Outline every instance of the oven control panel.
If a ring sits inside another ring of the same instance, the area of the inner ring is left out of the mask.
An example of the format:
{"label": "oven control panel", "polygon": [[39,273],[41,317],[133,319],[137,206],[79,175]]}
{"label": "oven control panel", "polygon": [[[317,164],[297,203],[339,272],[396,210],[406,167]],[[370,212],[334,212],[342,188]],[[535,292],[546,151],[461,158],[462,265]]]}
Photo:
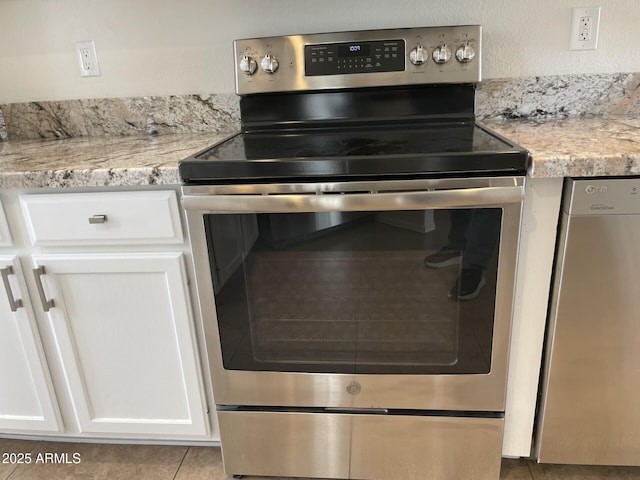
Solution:
{"label": "oven control panel", "polygon": [[313,45],[305,45],[304,49],[305,55],[305,75],[310,76],[365,73],[372,72],[384,72],[403,71],[405,67],[405,43],[403,39],[392,40],[336,43]]}
{"label": "oven control panel", "polygon": [[477,83],[481,78],[481,26],[477,25],[377,30],[289,36],[236,40],[234,46],[236,61],[236,92],[240,95],[261,93],[426,84]]}

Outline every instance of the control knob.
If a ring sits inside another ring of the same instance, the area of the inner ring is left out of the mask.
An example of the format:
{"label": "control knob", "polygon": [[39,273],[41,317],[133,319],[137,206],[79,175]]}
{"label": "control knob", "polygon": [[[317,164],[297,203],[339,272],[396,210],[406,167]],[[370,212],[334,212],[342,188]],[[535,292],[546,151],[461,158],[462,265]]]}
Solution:
{"label": "control knob", "polygon": [[413,48],[410,52],[409,58],[411,63],[415,65],[421,65],[427,60],[428,56],[428,51],[422,45],[418,45]]}
{"label": "control knob", "polygon": [[269,74],[273,74],[278,69],[279,65],[278,60],[274,56],[270,54],[266,54],[261,61],[261,67],[263,71]]}
{"label": "control knob", "polygon": [[455,55],[457,60],[462,63],[467,63],[471,61],[475,56],[475,51],[473,47],[468,43],[470,42],[465,42],[456,49]]}
{"label": "control knob", "polygon": [[242,72],[247,75],[253,75],[257,68],[257,62],[250,56],[246,55],[241,58],[240,62],[239,67]]}
{"label": "control knob", "polygon": [[443,64],[448,62],[451,58],[452,53],[450,47],[444,43],[442,43],[437,47],[435,48],[432,54],[433,60],[438,64]]}

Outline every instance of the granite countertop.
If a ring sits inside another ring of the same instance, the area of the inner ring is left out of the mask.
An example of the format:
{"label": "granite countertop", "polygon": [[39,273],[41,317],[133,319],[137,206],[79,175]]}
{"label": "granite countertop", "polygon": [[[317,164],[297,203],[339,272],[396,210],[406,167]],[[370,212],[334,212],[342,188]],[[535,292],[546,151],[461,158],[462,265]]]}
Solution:
{"label": "granite countertop", "polygon": [[505,137],[529,150],[533,161],[529,175],[533,177],[600,176],[640,175],[640,118],[617,116],[608,118],[585,118],[546,120],[517,120],[484,122],[487,126]]}
{"label": "granite countertop", "polygon": [[[170,185],[180,184],[177,167],[180,160],[224,138],[225,134],[200,133],[196,134],[168,134],[155,136],[111,137],[79,137],[61,140],[32,140],[0,142],[0,188],[77,187],[117,186],[161,184]],[[530,175],[536,177],[629,175],[640,174],[640,118],[616,117],[602,118],[547,120],[517,120],[484,122],[488,127],[531,151],[533,163]]]}
{"label": "granite countertop", "polygon": [[126,186],[145,185],[176,185],[181,184],[178,173],[178,162],[224,138],[229,135],[212,133],[170,134],[154,136],[82,137],[57,140],[29,140],[0,142],[0,189],[51,187],[57,188],[74,187]]}

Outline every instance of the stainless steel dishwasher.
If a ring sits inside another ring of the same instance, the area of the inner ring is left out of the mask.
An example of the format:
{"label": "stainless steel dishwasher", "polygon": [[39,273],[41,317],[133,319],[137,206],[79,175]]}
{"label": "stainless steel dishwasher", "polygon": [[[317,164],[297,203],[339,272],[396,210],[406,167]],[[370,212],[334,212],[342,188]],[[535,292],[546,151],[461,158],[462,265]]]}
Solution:
{"label": "stainless steel dishwasher", "polygon": [[618,465],[640,465],[640,177],[610,179],[570,179],[566,181],[548,329],[545,369],[538,429],[538,461],[545,463]]}

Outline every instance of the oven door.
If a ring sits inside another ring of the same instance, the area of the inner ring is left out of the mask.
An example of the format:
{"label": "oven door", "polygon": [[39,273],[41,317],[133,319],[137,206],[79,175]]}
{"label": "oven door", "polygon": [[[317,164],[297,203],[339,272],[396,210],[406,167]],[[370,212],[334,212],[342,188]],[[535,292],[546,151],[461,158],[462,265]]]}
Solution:
{"label": "oven door", "polygon": [[483,411],[503,411],[515,272],[524,178],[520,177],[361,182],[183,187],[183,200],[193,252],[199,307],[213,382],[214,397],[218,405]]}

